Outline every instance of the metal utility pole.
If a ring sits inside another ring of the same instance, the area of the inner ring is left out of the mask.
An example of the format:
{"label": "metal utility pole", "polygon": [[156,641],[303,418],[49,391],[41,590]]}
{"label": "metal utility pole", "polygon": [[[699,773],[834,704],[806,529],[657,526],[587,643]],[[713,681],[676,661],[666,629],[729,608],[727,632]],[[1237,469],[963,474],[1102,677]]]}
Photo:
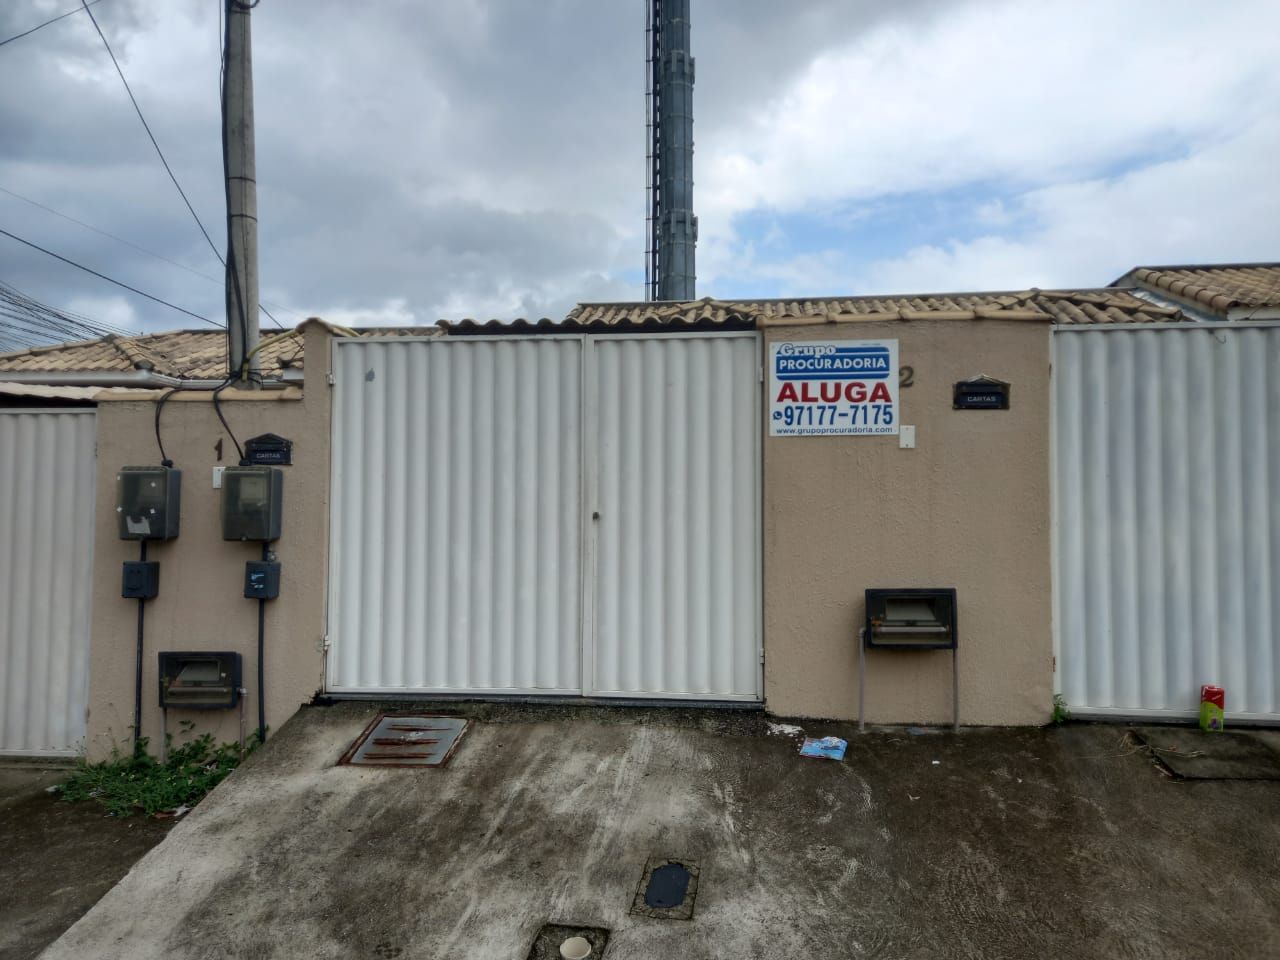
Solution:
{"label": "metal utility pole", "polygon": [[257,215],[250,12],[258,1],[226,0],[226,27],[222,94],[223,152],[226,193],[228,244],[226,263],[226,306],[228,327],[230,375],[244,387],[258,387],[259,358],[255,352],[259,341],[258,266]]}
{"label": "metal utility pole", "polygon": [[686,301],[695,299],[697,219],[693,212],[693,108],[694,60],[691,54],[690,0],[649,0],[646,71],[648,84],[649,180],[648,247],[646,259],[646,295],[648,299]]}

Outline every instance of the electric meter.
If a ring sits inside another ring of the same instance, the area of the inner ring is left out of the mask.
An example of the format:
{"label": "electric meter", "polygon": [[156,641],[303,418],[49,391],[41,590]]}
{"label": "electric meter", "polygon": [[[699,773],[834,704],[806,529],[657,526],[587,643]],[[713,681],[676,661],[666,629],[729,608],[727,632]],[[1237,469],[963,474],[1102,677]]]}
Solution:
{"label": "electric meter", "polygon": [[181,470],[160,466],[125,466],[117,473],[117,516],[119,538],[127,540],[169,540],[177,537],[179,533]]}
{"label": "electric meter", "polygon": [[228,467],[223,473],[221,508],[222,535],[224,540],[255,541],[274,541],[280,537],[282,522],[283,472],[277,468],[262,466]]}

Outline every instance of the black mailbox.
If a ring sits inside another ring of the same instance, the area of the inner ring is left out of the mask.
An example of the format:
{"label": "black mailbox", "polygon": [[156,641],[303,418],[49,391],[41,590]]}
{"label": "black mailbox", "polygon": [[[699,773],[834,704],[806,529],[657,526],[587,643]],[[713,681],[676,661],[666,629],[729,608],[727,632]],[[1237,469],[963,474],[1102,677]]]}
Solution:
{"label": "black mailbox", "polygon": [[166,651],[159,653],[159,670],[160,704],[162,708],[199,709],[227,709],[238,705],[241,685],[241,655],[233,652],[180,652]]}
{"label": "black mailbox", "polygon": [[987,376],[981,376],[970,380],[955,383],[953,389],[953,409],[962,410],[1007,410],[1010,406],[1010,384]]}
{"label": "black mailbox", "polygon": [[866,646],[873,649],[955,649],[957,645],[957,594],[955,588],[900,588],[896,589],[870,588],[865,591],[866,620],[864,637]]}

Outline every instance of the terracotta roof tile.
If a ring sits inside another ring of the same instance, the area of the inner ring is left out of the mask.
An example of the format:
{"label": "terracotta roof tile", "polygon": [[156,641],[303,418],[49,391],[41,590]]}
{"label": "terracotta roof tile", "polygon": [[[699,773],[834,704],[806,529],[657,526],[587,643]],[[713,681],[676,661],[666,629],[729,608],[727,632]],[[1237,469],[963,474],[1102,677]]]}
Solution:
{"label": "terracotta roof tile", "polygon": [[[0,373],[49,372],[129,372],[148,369],[164,376],[203,380],[218,379],[226,374],[226,334],[217,330],[182,330],[130,337],[112,335],[96,340],[75,342],[0,355]],[[297,349],[291,338],[264,347],[260,355],[263,372],[278,373],[281,358]]]}
{"label": "terracotta roof tile", "polygon": [[[567,329],[601,326],[660,327],[674,325],[721,325],[740,322],[751,325],[792,325],[816,321],[833,323],[878,320],[944,320],[989,319],[1032,320],[1069,324],[1088,323],[1142,323],[1184,320],[1179,310],[1156,305],[1118,289],[1063,291],[1032,290],[1017,292],[970,293],[893,296],[816,298],[801,300],[718,301],[709,298],[691,303],[591,303],[578,305],[564,321]],[[468,330],[470,320],[450,328]]]}
{"label": "terracotta roof tile", "polygon": [[1257,308],[1280,307],[1280,263],[1138,267],[1128,274],[1138,284],[1154,292],[1162,292],[1222,314],[1233,308]]}
{"label": "terracotta roof tile", "polygon": [[[757,327],[881,321],[1000,319],[1066,324],[1096,324],[1166,322],[1186,319],[1177,309],[1158,306],[1115,287],[1098,290],[970,293],[732,301],[707,298],[691,302],[580,303],[563,320],[441,321],[438,327],[360,328],[359,335],[369,337],[416,335],[546,332],[574,332],[597,328],[648,330],[679,329],[753,329]],[[0,373],[126,373],[143,369],[180,379],[217,380],[226,374],[226,335],[220,330],[183,330],[132,337],[112,336],[0,355]],[[262,349],[262,369],[268,377],[303,366],[303,346],[301,337],[282,339]]]}
{"label": "terracotta roof tile", "polygon": [[[7,373],[129,373],[140,370],[149,370],[164,376],[191,380],[219,380],[227,374],[227,343],[224,331],[211,330],[182,330],[128,337],[112,335],[99,339],[46,346],[0,355],[0,379]],[[300,336],[287,338],[269,344],[260,351],[261,369],[266,376],[277,376],[285,369],[300,369],[303,365],[303,341]],[[360,329],[361,336],[429,335],[440,333],[433,327],[387,327]]]}

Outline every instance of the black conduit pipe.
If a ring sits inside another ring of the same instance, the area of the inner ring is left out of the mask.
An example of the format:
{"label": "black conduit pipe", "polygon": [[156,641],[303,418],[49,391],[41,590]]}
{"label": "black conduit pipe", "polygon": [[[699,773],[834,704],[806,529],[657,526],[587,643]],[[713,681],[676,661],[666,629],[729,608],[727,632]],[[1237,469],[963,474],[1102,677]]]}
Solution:
{"label": "black conduit pipe", "polygon": [[[264,655],[265,614],[266,599],[259,597],[258,602],[258,644],[257,651],[258,721],[258,739],[259,745],[265,742],[266,733],[265,712]],[[262,546],[262,559],[267,562],[270,558],[270,551],[268,542],[264,542]]]}
{"label": "black conduit pipe", "polygon": [[[135,681],[135,703],[133,729],[133,742],[135,756],[139,749],[141,726],[143,664],[144,648],[144,637],[145,599],[140,597],[138,601],[136,646]],[[145,562],[147,555],[147,540],[143,538],[140,542],[140,560]]]}

